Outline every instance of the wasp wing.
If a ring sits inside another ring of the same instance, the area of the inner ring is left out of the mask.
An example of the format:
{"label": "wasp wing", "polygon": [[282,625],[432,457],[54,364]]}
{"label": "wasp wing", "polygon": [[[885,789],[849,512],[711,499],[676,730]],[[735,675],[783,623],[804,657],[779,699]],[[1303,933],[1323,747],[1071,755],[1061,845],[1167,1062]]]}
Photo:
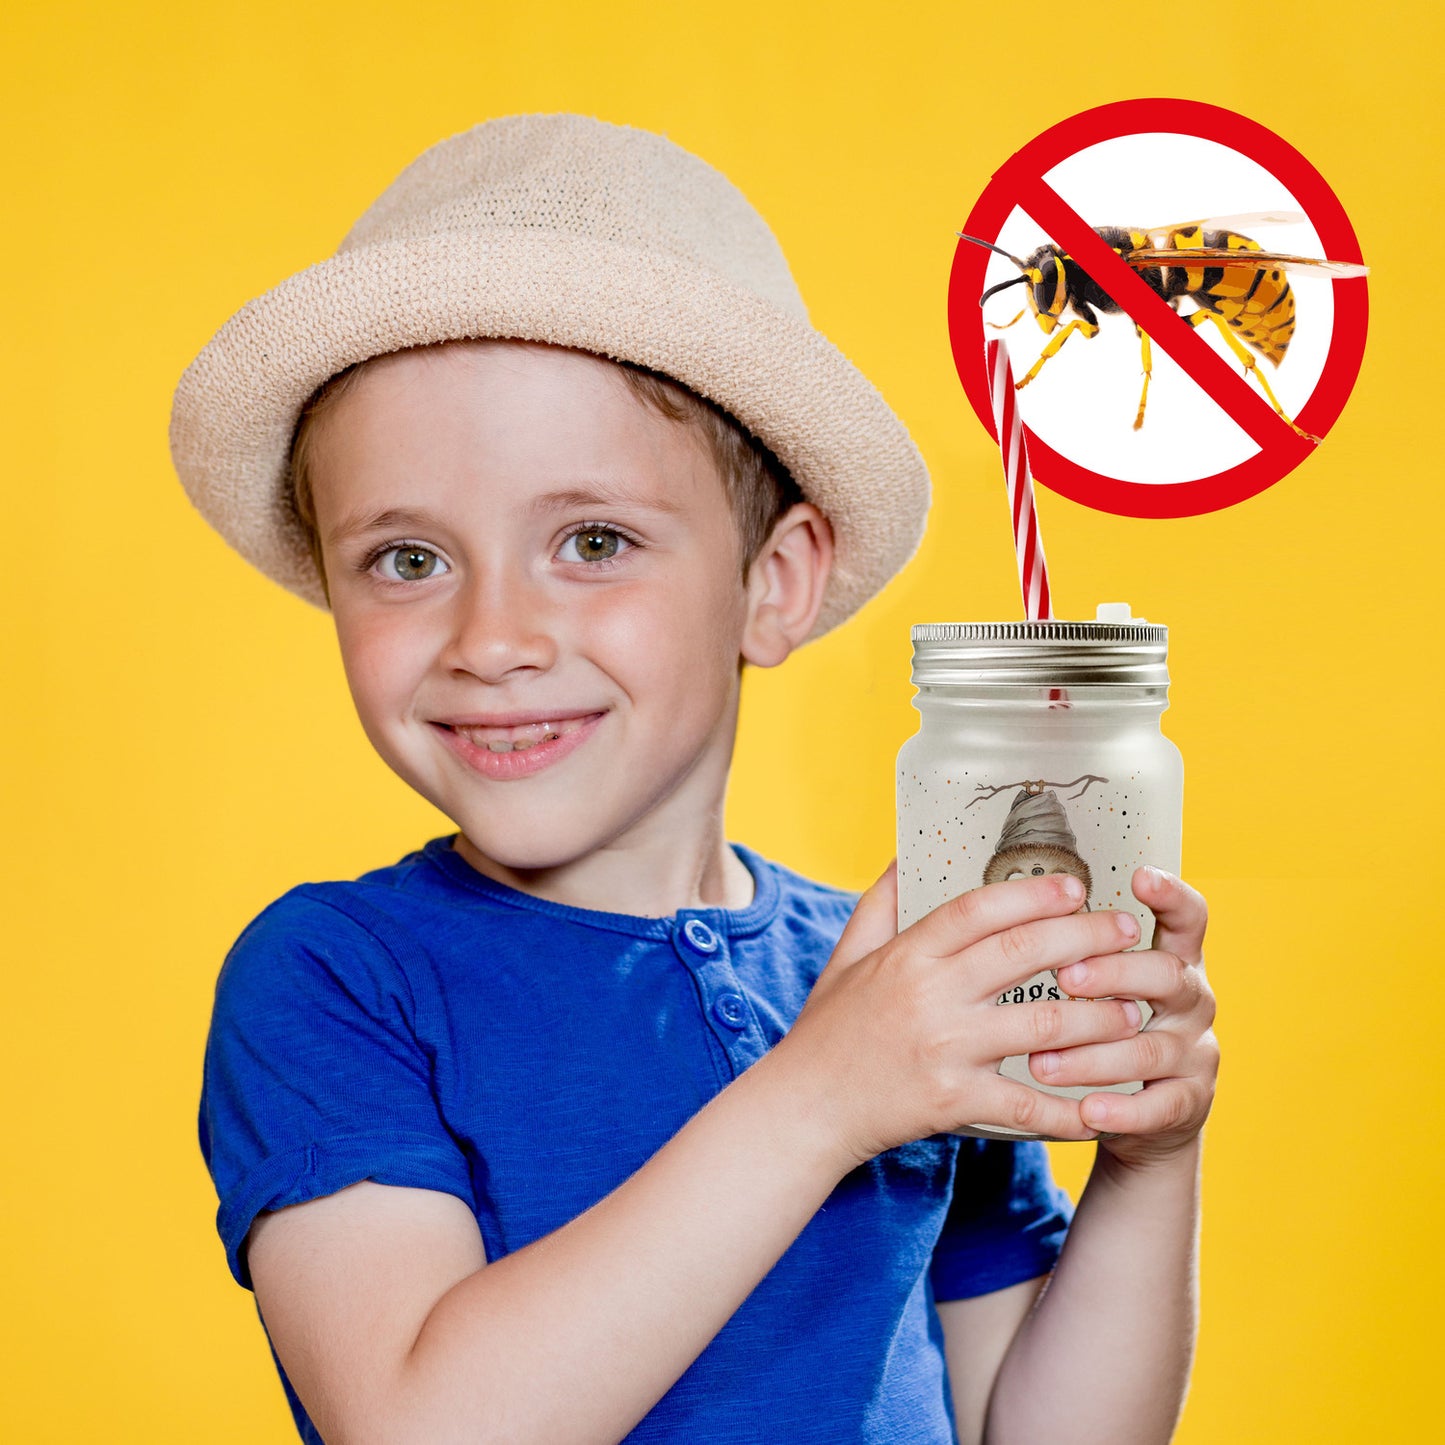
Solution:
{"label": "wasp wing", "polygon": [[1141,228],[1155,246],[1163,247],[1174,233],[1208,229],[1220,229],[1238,232],[1244,228],[1268,225],[1294,225],[1308,223],[1308,218],[1304,213],[1295,211],[1266,211],[1207,217],[1169,225]]}
{"label": "wasp wing", "polygon": [[1182,248],[1159,247],[1135,250],[1124,254],[1122,259],[1135,268],[1165,265],[1184,266],[1201,263],[1213,267],[1261,269],[1267,267],[1303,272],[1324,272],[1342,279],[1366,276],[1369,270],[1367,265],[1247,249],[1231,249],[1210,247]]}

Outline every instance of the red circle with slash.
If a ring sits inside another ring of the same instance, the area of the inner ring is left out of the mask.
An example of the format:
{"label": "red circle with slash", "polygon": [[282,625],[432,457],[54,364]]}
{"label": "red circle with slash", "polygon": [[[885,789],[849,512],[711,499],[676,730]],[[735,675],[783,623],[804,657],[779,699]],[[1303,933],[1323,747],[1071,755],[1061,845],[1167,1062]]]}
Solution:
{"label": "red circle with slash", "polygon": [[[1247,381],[1117,255],[1043,178],[1052,168],[1088,146],[1134,134],[1168,132],[1197,137],[1235,149],[1269,171],[1298,200],[1331,260],[1361,263],[1360,247],[1343,207],[1315,168],[1282,138],[1246,116],[1201,102],[1173,99],[1140,99],[1113,103],[1077,114],[1037,136],[997,170],[961,230],[996,241],[1011,211],[1020,207],[1065,251],[1221,406],[1261,449],[1243,462],[1208,477],[1177,483],[1137,483],[1095,472],[1061,455],[1025,426],[1031,468],[1036,482],[1093,509],[1135,517],[1183,517],[1217,510],[1247,499],[1281,479],[1314,451]],[[1357,278],[1334,285],[1334,322],[1321,377],[1294,419],[1303,431],[1322,438],[1340,415],[1360,370],[1368,323],[1367,282]],[[991,252],[960,239],[949,278],[948,319],[955,366],[972,407],[992,436],[994,429],[979,300]]]}

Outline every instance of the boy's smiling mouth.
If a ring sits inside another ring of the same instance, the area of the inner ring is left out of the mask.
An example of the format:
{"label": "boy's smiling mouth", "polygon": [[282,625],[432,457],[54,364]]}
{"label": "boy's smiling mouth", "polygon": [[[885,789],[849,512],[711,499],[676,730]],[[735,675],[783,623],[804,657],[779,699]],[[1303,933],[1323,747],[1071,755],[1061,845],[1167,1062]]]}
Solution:
{"label": "boy's smiling mouth", "polygon": [[480,724],[466,725],[455,723],[449,726],[474,745],[494,753],[524,751],[544,742],[550,742],[579,731],[589,719],[599,714],[589,714],[552,721],[532,722],[511,726],[496,724],[486,725]]}
{"label": "boy's smiling mouth", "polygon": [[489,779],[505,781],[532,775],[567,756],[591,735],[603,712],[568,715],[555,714],[539,719],[507,716],[433,723],[454,754],[471,768]]}

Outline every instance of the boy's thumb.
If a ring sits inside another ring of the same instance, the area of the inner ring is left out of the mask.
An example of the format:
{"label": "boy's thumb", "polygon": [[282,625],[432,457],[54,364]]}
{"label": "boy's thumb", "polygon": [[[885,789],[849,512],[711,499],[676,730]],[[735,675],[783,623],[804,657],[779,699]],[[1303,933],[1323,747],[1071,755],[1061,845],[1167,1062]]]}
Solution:
{"label": "boy's thumb", "polygon": [[830,967],[847,967],[891,941],[897,935],[897,862],[895,858],[880,877],[861,897],[833,953]]}

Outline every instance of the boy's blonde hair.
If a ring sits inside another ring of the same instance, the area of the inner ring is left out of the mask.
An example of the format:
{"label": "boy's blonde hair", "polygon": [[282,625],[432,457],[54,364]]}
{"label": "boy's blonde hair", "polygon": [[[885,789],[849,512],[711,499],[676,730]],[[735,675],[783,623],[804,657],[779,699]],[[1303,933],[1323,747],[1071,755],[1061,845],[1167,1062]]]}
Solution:
{"label": "boy's blonde hair", "polygon": [[[694,427],[704,439],[726,490],[740,538],[743,579],[777,521],[792,506],[805,499],[784,466],[769,449],[723,409],[666,375],[622,360],[613,362],[635,399],[672,422]],[[346,368],[319,387],[302,409],[291,448],[289,473],[291,506],[304,534],[323,589],[329,596],[311,482],[312,449],[316,423],[351,389],[375,357]]]}

